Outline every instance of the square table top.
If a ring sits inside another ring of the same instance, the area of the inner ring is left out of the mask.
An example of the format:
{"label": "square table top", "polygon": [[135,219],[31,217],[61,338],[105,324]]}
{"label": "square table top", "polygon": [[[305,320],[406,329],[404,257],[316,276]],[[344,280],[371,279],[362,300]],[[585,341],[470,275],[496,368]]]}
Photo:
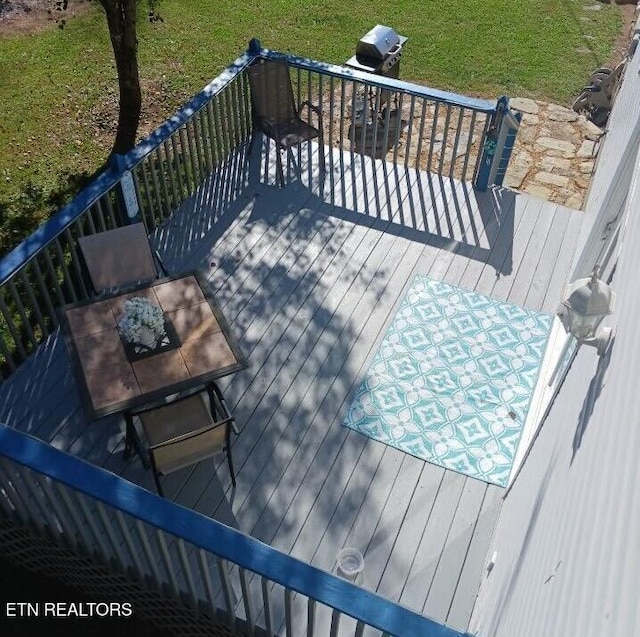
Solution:
{"label": "square table top", "polygon": [[[228,324],[204,281],[195,273],[188,273],[179,276],[161,279],[119,293],[65,306],[62,310],[62,325],[76,374],[82,388],[83,400],[89,418],[93,419],[150,403],[175,393],[196,387],[246,367],[247,363],[232,335]],[[117,327],[125,301],[134,296],[143,297],[161,308],[172,323],[180,341],[179,347],[158,353],[133,362],[128,359]]]}

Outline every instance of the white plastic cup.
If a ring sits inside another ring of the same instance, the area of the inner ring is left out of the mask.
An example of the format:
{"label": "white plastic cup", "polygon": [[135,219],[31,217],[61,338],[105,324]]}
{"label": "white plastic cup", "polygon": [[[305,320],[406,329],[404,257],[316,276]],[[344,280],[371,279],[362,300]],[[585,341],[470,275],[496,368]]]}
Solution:
{"label": "white plastic cup", "polygon": [[337,557],[337,574],[341,577],[350,581],[355,582],[361,575],[364,569],[364,559],[362,553],[357,549],[349,547],[345,547],[338,552]]}

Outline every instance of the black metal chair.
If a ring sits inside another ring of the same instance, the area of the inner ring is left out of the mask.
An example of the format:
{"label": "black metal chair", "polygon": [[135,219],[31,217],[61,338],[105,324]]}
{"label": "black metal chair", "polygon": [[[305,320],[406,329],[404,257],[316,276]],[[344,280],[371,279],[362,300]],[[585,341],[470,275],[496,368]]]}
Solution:
{"label": "black metal chair", "polygon": [[[306,100],[296,106],[288,65],[282,61],[259,58],[247,69],[251,89],[254,123],[254,135],[259,130],[276,143],[276,157],[279,187],[284,187],[284,173],[282,164],[281,149],[290,152],[292,147],[318,138],[320,146],[320,165],[321,175],[323,179],[325,172],[323,126],[321,109]],[[311,112],[317,113],[318,127],[313,126],[310,122]],[[303,120],[301,114],[306,105],[310,111],[308,121]],[[252,136],[251,147],[255,140]]]}
{"label": "black metal chair", "polygon": [[133,434],[133,417],[138,416],[148,444],[148,456],[158,493],[164,497],[160,477],[221,453],[226,455],[233,486],[237,486],[231,453],[230,438],[232,432],[237,433],[234,420],[227,407],[221,392],[215,383],[209,383],[204,391],[178,398],[170,402],[126,414],[128,439]]}

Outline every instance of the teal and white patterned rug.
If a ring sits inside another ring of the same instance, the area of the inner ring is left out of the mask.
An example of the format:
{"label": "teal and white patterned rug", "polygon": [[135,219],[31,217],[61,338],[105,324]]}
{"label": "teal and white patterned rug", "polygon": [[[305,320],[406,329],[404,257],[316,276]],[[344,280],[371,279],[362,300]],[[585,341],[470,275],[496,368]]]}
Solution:
{"label": "teal and white patterned rug", "polygon": [[506,485],[536,382],[552,322],[552,317],[419,275],[413,281],[370,366],[369,371],[354,395],[343,425],[430,462],[481,480],[502,486]]}

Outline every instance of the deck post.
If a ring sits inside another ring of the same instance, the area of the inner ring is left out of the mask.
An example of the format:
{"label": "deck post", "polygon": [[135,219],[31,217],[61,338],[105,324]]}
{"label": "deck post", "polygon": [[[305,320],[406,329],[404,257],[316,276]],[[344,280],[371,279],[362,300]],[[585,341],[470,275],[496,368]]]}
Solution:
{"label": "deck post", "polygon": [[509,102],[507,97],[503,96],[496,102],[496,108],[491,118],[479,165],[478,173],[475,183],[476,188],[483,193],[490,185],[502,185],[512,152],[522,116],[518,113],[514,114],[509,109]]}
{"label": "deck post", "polygon": [[132,174],[127,168],[126,159],[124,155],[114,153],[111,158],[111,166],[116,172],[120,174],[120,187],[117,192],[118,202],[119,221],[123,225],[133,224],[142,221],[140,214],[140,208],[138,199]]}

